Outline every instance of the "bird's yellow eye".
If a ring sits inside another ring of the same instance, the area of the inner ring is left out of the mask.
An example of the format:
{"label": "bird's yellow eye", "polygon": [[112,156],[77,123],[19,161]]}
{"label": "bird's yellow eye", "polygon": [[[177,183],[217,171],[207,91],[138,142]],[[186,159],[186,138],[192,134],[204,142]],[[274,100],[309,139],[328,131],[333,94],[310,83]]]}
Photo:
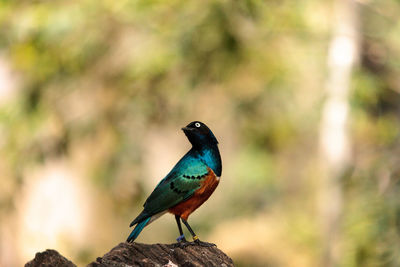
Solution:
{"label": "bird's yellow eye", "polygon": [[200,123],[195,123],[195,126],[198,128],[201,126]]}

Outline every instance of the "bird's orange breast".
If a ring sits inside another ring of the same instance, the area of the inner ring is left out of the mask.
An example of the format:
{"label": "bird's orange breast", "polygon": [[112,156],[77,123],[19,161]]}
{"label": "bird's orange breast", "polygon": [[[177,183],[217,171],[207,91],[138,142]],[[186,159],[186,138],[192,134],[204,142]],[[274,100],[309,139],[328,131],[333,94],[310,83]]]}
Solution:
{"label": "bird's orange breast", "polygon": [[200,206],[209,198],[216,188],[218,186],[219,180],[215,174],[212,169],[208,168],[209,172],[202,183],[200,189],[196,190],[192,197],[184,201],[169,209],[168,211],[173,214],[178,215],[183,219],[187,220],[189,215]]}

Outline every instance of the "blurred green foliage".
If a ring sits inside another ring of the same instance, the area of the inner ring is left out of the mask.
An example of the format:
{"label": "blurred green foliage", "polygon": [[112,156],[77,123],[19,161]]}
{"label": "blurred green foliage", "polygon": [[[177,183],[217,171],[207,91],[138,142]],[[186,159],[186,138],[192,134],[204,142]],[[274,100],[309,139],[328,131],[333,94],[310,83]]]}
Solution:
{"label": "blurred green foliage", "polygon": [[[239,265],[304,266],[317,265],[321,241],[315,204],[318,152],[318,136],[320,113],[324,98],[327,49],[331,34],[332,2],[311,0],[301,1],[228,1],[224,0],[188,1],[82,1],[0,1],[0,60],[10,66],[16,86],[12,89],[6,88],[0,99],[0,227],[18,209],[17,198],[31,171],[55,160],[66,160],[74,163],[95,190],[96,202],[112,203],[95,212],[118,218],[109,225],[100,224],[98,231],[104,232],[101,239],[90,242],[73,253],[76,260],[86,263],[126,237],[130,220],[135,216],[155,182],[149,182],[151,172],[144,158],[155,136],[176,135],[182,146],[186,141],[178,129],[190,121],[200,119],[210,125],[220,142],[224,164],[222,181],[215,200],[193,220],[193,225],[213,242],[216,225],[239,225],[242,219],[264,218],[255,221],[277,226],[280,235],[262,234],[241,240],[239,236],[246,235],[246,229],[237,229],[238,241],[244,244],[237,250],[225,247]],[[400,164],[399,124],[400,114],[400,23],[397,18],[400,8],[396,0],[382,1],[360,1],[360,60],[352,78],[350,132],[353,154],[350,174],[343,179],[344,201],[342,237],[343,254],[341,266],[398,266],[400,262],[399,228],[400,214],[399,184]],[[167,226],[152,226],[156,234],[142,240],[155,242],[172,241],[177,232],[171,219]],[[265,247],[256,254],[253,239],[267,240]],[[171,149],[171,163],[181,155],[167,144],[159,149]],[[273,242],[284,242],[283,252],[272,247]],[[255,254],[241,253],[247,245]],[[155,167],[161,159],[154,156],[151,165]]]}

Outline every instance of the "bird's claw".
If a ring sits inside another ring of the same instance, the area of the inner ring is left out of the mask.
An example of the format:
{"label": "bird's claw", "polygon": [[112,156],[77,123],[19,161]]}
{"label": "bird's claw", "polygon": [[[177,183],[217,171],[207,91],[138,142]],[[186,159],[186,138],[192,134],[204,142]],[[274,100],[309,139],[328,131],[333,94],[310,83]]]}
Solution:
{"label": "bird's claw", "polygon": [[201,246],[206,247],[211,247],[216,246],[215,244],[201,241],[199,239],[197,236],[194,236],[194,241],[192,242],[188,242],[183,234],[177,238],[177,242],[175,245],[176,247],[185,248],[186,246],[193,245]]}
{"label": "bird's claw", "polygon": [[213,247],[217,245],[215,244],[201,241],[198,239],[192,242],[189,242],[185,240],[187,239],[182,239],[184,240],[178,241],[175,245],[175,247],[178,247],[182,249],[188,246],[196,246],[209,247]]}
{"label": "bird's claw", "polygon": [[193,243],[200,246],[207,247],[211,247],[216,246],[216,244],[207,242],[200,241],[199,239],[196,239]]}
{"label": "bird's claw", "polygon": [[178,242],[174,245],[177,247],[183,248],[190,244],[190,242],[188,242],[183,234],[176,239],[177,241]]}
{"label": "bird's claw", "polygon": [[174,247],[178,247],[182,249],[192,244],[190,243],[192,242],[189,242],[185,240],[183,241],[184,240],[180,241],[174,244]]}

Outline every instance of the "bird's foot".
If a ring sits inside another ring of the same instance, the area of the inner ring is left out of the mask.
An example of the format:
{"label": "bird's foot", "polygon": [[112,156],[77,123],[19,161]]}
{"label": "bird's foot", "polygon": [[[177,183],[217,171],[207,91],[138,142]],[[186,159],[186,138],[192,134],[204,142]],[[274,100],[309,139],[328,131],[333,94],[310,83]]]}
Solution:
{"label": "bird's foot", "polygon": [[193,237],[194,242],[188,242],[183,234],[176,239],[178,241],[175,245],[175,247],[184,248],[188,246],[194,246],[211,247],[216,246],[215,244],[207,242],[200,241],[198,237],[196,236]]}
{"label": "bird's foot", "polygon": [[211,247],[216,246],[216,244],[207,242],[201,241],[198,239],[196,239],[193,243],[199,246],[206,247]]}
{"label": "bird's foot", "polygon": [[183,248],[191,244],[190,243],[190,242],[187,241],[184,235],[179,236],[176,240],[177,240],[177,243],[174,245],[177,247]]}
{"label": "bird's foot", "polygon": [[174,244],[175,249],[176,248],[180,248],[183,249],[187,247],[188,246],[193,245],[192,242],[184,241],[180,241],[182,242],[178,242]]}
{"label": "bird's foot", "polygon": [[194,242],[192,243],[199,246],[207,247],[211,247],[216,246],[215,244],[201,241],[200,240],[197,235],[193,237]]}

